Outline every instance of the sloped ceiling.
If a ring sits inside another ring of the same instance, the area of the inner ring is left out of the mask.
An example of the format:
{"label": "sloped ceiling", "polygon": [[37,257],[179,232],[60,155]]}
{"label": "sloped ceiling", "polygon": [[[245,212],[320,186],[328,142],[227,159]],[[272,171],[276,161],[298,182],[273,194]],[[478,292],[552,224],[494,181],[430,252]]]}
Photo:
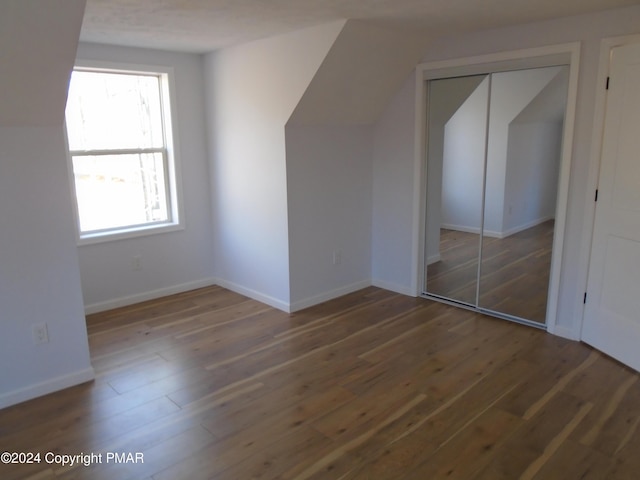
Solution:
{"label": "sloped ceiling", "polygon": [[638,0],[357,0],[88,0],[81,36],[82,41],[204,53],[223,47],[258,39],[336,20],[353,19],[373,21],[408,29],[420,29],[432,36],[517,24],[637,4]]}
{"label": "sloped ceiling", "polygon": [[413,32],[407,32],[399,29],[385,28],[366,22],[349,20],[343,28],[290,118],[289,124],[306,125],[352,125],[369,124],[376,120],[387,103],[390,96],[399,86],[423,55],[427,43]]}
{"label": "sloped ceiling", "polygon": [[0,126],[40,126],[62,124],[63,119],[70,73],[73,67],[84,10],[85,0],[1,0],[0,8]]}

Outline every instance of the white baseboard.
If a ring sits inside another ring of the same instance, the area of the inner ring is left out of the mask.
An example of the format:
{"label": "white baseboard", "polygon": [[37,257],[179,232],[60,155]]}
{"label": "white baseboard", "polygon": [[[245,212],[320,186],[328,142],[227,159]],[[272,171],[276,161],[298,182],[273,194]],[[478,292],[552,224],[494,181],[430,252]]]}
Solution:
{"label": "white baseboard", "polygon": [[441,260],[441,255],[439,252],[438,254],[432,255],[427,258],[427,265],[430,265],[437,262]]}
{"label": "white baseboard", "polygon": [[553,325],[548,325],[547,329],[548,333],[558,336],[571,340],[578,341],[580,340],[580,334],[573,329],[561,326]]}
{"label": "white baseboard", "polygon": [[290,312],[298,311],[321,303],[362,289],[371,286],[371,281],[367,279],[344,286],[337,289],[294,302],[290,304]]}
{"label": "white baseboard", "polygon": [[264,294],[255,290],[247,288],[241,285],[221,279],[217,279],[215,284],[232,291],[243,295],[285,312],[290,313],[290,303]]}
{"label": "white baseboard", "polygon": [[146,292],[88,305],[85,305],[85,314],[90,314],[130,305],[162,297],[217,284],[216,279],[212,278],[207,278],[194,281]]}
{"label": "white baseboard", "polygon": [[0,395],[0,409],[13,405],[60,390],[70,387],[93,380],[95,377],[93,367],[82,370],[58,377],[17,390]]}
{"label": "white baseboard", "polygon": [[410,286],[402,285],[393,283],[378,279],[373,279],[372,284],[373,286],[387,290],[407,296],[416,297],[416,293],[412,289]]}

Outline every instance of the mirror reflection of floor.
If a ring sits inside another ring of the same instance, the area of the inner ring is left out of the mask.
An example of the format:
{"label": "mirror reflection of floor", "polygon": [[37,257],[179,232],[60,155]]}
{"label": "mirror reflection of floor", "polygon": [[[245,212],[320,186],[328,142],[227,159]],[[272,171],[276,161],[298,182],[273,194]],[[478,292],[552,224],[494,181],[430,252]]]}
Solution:
{"label": "mirror reflection of floor", "polygon": [[[480,285],[480,307],[538,322],[544,324],[545,319],[553,237],[554,222],[551,220],[503,239],[487,237],[483,239],[482,265]],[[427,266],[427,292],[470,304],[475,304],[477,273],[479,235],[471,233],[442,229],[440,245],[440,261]]]}

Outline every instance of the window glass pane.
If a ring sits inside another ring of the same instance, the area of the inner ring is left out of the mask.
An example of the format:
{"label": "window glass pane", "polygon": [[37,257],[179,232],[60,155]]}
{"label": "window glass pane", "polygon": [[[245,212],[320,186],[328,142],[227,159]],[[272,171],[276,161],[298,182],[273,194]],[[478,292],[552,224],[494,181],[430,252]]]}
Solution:
{"label": "window glass pane", "polygon": [[164,146],[160,92],[160,80],[158,76],[152,75],[127,74],[83,71],[73,71],[71,79],[67,104],[66,116],[70,150],[92,150],[146,148],[160,148]]}
{"label": "window glass pane", "polygon": [[73,166],[81,232],[85,233],[98,230],[118,228],[165,221],[169,220],[167,208],[163,153],[150,153],[148,154],[134,154],[87,156],[73,156]]}

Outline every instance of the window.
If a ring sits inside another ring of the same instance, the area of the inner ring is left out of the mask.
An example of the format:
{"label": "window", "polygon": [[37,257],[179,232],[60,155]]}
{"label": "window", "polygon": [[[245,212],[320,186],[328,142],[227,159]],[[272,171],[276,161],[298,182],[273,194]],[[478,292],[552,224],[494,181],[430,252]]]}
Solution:
{"label": "window", "polygon": [[168,90],[168,73],[77,68],[72,72],[66,111],[66,124],[73,182],[75,193],[80,241],[95,241],[156,232],[179,226],[177,203],[175,164],[173,156]]}

